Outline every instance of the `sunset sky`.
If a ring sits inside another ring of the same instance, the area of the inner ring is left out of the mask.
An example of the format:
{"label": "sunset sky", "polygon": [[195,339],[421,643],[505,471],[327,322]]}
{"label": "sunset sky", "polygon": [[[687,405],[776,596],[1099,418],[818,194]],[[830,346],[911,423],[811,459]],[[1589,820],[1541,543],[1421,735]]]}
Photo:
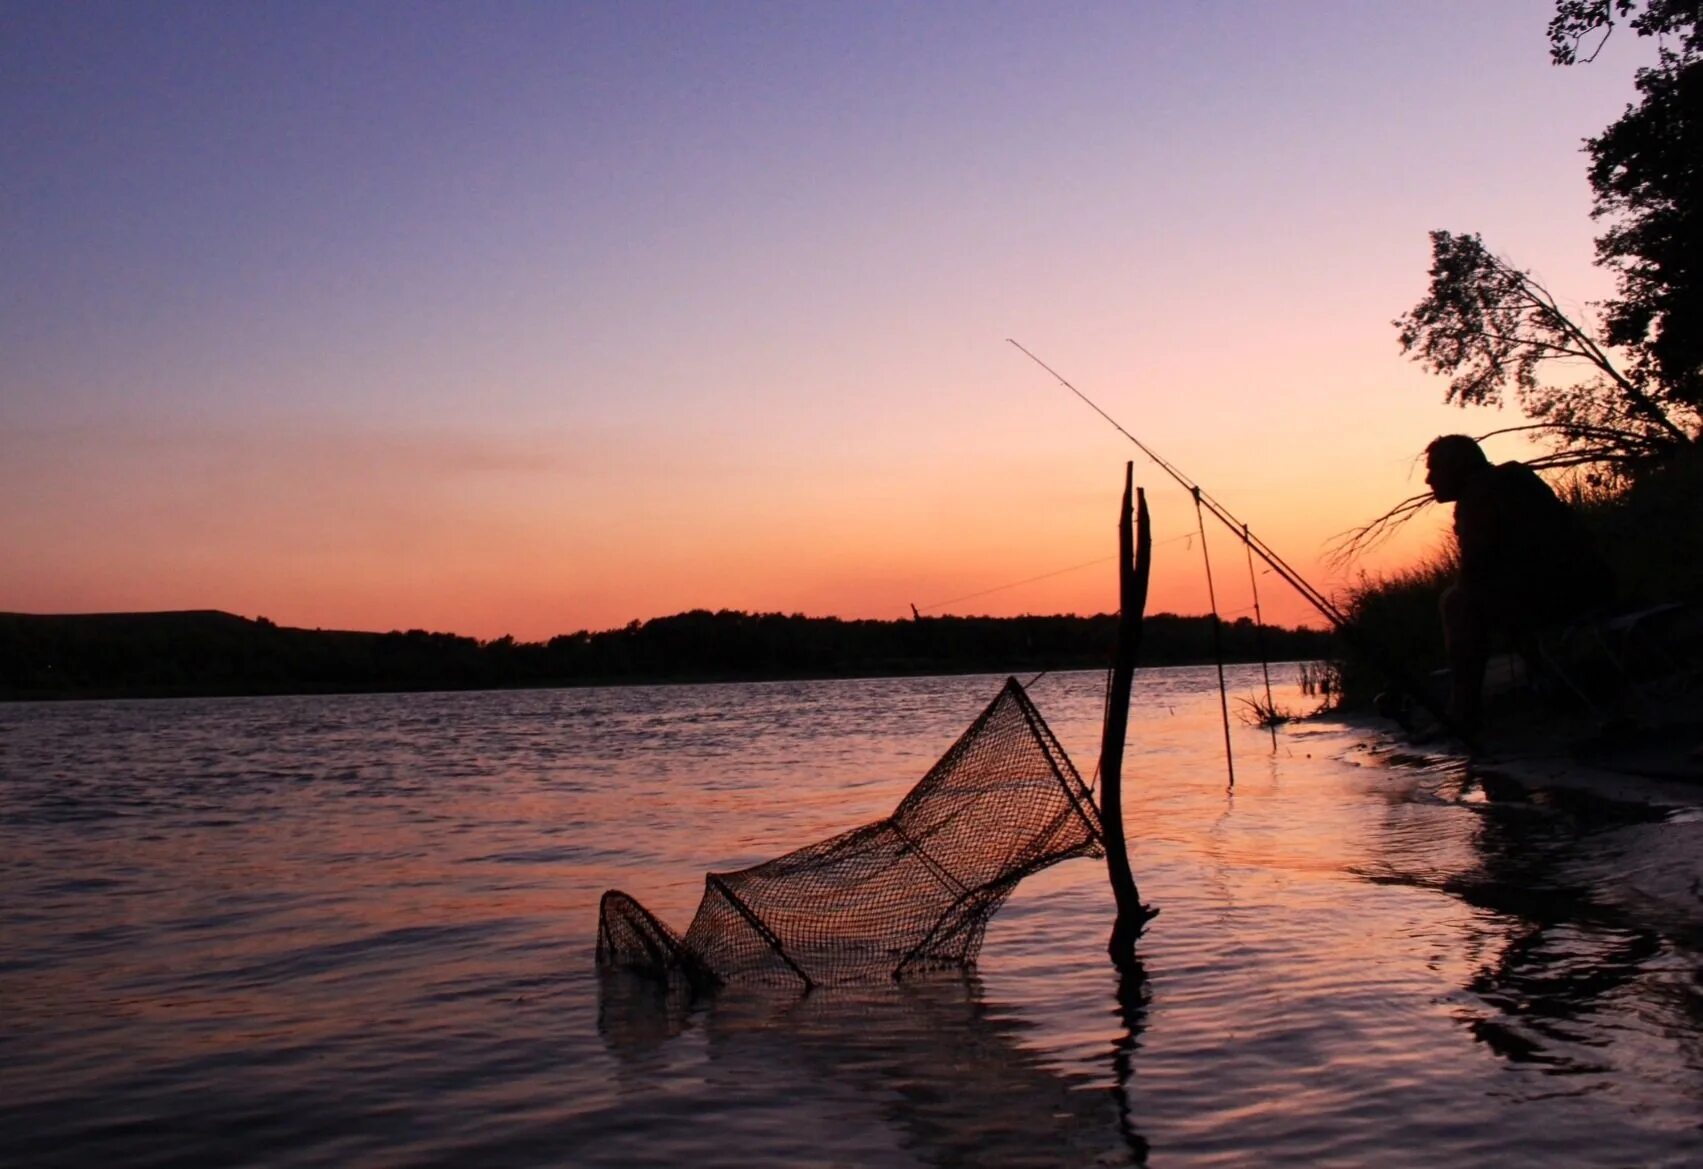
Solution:
{"label": "sunset sky", "polygon": [[[1517,414],[1444,408],[1441,383],[1401,357],[1390,321],[1424,294],[1429,228],[1474,231],[1576,306],[1603,296],[1580,142],[1617,116],[1651,47],[1622,32],[1592,65],[1556,69],[1546,55],[1550,1],[1099,4],[0,4],[0,610],[40,612],[216,608],[311,628],[427,629],[538,639],[701,607],[888,618],[924,613],[1104,612],[1116,605],[1110,558],[1124,460],[1140,454],[1004,339],[1030,347],[1327,588],[1346,580],[1319,560],[1330,538],[1423,488],[1414,457],[1436,433],[1517,424]],[[1158,543],[1151,610],[1207,607],[1192,502],[1141,461]],[[1225,615],[1250,604],[1241,549],[1210,533]],[[1403,563],[1437,543],[1439,508],[1364,567]],[[1267,618],[1303,621],[1311,612],[1264,576]]]}

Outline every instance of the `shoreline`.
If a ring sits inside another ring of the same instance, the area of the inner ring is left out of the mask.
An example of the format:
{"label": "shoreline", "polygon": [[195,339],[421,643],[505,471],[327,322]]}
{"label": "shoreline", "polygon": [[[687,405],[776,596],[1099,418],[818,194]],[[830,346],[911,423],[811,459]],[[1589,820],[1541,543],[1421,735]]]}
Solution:
{"label": "shoreline", "polygon": [[1667,738],[1661,750],[1639,752],[1637,765],[1654,759],[1672,769],[1671,775],[1616,768],[1617,756],[1611,749],[1599,757],[1584,757],[1552,725],[1545,736],[1526,725],[1513,734],[1491,735],[1491,749],[1474,755],[1449,740],[1416,741],[1392,723],[1367,713],[1337,717],[1375,754],[1395,766],[1444,767],[1459,771],[1461,786],[1456,798],[1466,804],[1529,806],[1535,815],[1563,817],[1576,825],[1580,886],[1598,891],[1600,904],[1637,921],[1686,936],[1703,936],[1703,758],[1698,757],[1696,744],[1703,739],[1703,723],[1679,723],[1684,734]]}

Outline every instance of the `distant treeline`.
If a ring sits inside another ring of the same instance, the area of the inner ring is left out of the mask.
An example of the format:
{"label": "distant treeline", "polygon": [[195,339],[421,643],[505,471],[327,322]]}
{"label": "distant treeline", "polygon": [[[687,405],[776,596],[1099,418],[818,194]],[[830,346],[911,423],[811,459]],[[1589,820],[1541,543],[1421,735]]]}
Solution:
{"label": "distant treeline", "polygon": [[[581,631],[530,644],[505,637],[489,641],[420,630],[374,633],[297,629],[216,611],[79,615],[0,614],[0,699],[463,689],[630,683],[1021,671],[1102,667],[1108,659],[1114,616],[943,617],[882,621],[699,610],[600,632]],[[1145,620],[1141,656],[1146,666],[1195,663],[1213,660],[1212,619],[1159,614]],[[1331,637],[1316,631],[1264,627],[1264,650],[1270,661],[1328,657]],[[1225,661],[1254,661],[1260,658],[1260,629],[1243,617],[1221,627]]]}

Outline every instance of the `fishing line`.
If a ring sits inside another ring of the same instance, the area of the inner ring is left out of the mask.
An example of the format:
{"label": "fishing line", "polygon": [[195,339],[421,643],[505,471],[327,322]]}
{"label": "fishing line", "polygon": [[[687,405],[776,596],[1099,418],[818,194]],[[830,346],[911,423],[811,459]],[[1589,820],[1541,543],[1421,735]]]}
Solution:
{"label": "fishing line", "polygon": [[[1114,665],[1109,663],[1104,673],[1102,705],[1102,743],[1105,736],[1108,721],[1110,717],[1114,669]],[[1093,772],[1088,784],[1090,794],[1096,794],[1103,760],[1097,755]]]}
{"label": "fishing line", "polygon": [[1277,714],[1272,696],[1266,642],[1258,592],[1257,577],[1254,567],[1251,548],[1246,548],[1246,525],[1244,525],[1244,538],[1253,604],[1257,645],[1260,656],[1265,689],[1266,705],[1265,715],[1271,735],[1273,752],[1277,751]]}
{"label": "fishing line", "polygon": [[1206,580],[1212,612],[1212,635],[1220,701],[1229,789],[1234,789],[1234,770],[1223,661],[1221,623],[1217,608],[1199,491],[1197,487],[1194,492]]}
{"label": "fishing line", "polygon": [[[918,615],[995,593],[1078,571],[1115,560],[1116,556],[1106,556],[1089,561],[988,588],[969,594],[921,606],[913,606],[913,611]],[[1194,539],[1194,532],[1184,532],[1166,539],[1154,542],[1154,547]]]}
{"label": "fishing line", "polygon": [[1106,556],[1090,561],[1030,577],[1017,581],[985,589],[969,594],[919,607],[913,606],[914,610],[919,613],[954,605],[1002,591],[1041,581],[1115,560],[1116,556]]}

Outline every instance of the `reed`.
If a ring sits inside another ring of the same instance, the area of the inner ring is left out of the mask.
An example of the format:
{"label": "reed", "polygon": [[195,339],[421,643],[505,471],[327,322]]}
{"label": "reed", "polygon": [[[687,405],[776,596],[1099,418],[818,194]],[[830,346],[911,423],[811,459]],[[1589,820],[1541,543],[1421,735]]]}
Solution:
{"label": "reed", "polygon": [[1257,696],[1246,696],[1237,698],[1239,720],[1245,725],[1262,729],[1268,729],[1299,720],[1302,716],[1293,710],[1279,705],[1273,701]]}
{"label": "reed", "polygon": [[[1349,591],[1344,607],[1349,619],[1365,641],[1380,647],[1389,658],[1405,664],[1412,675],[1421,675],[1444,664],[1444,655],[1439,613],[1439,598],[1457,573],[1456,559],[1452,551],[1433,556],[1412,567],[1385,575],[1363,577]],[[1340,656],[1333,662],[1336,705],[1349,708],[1368,707],[1376,695],[1389,687],[1393,681],[1377,663],[1354,651],[1345,640]]]}

